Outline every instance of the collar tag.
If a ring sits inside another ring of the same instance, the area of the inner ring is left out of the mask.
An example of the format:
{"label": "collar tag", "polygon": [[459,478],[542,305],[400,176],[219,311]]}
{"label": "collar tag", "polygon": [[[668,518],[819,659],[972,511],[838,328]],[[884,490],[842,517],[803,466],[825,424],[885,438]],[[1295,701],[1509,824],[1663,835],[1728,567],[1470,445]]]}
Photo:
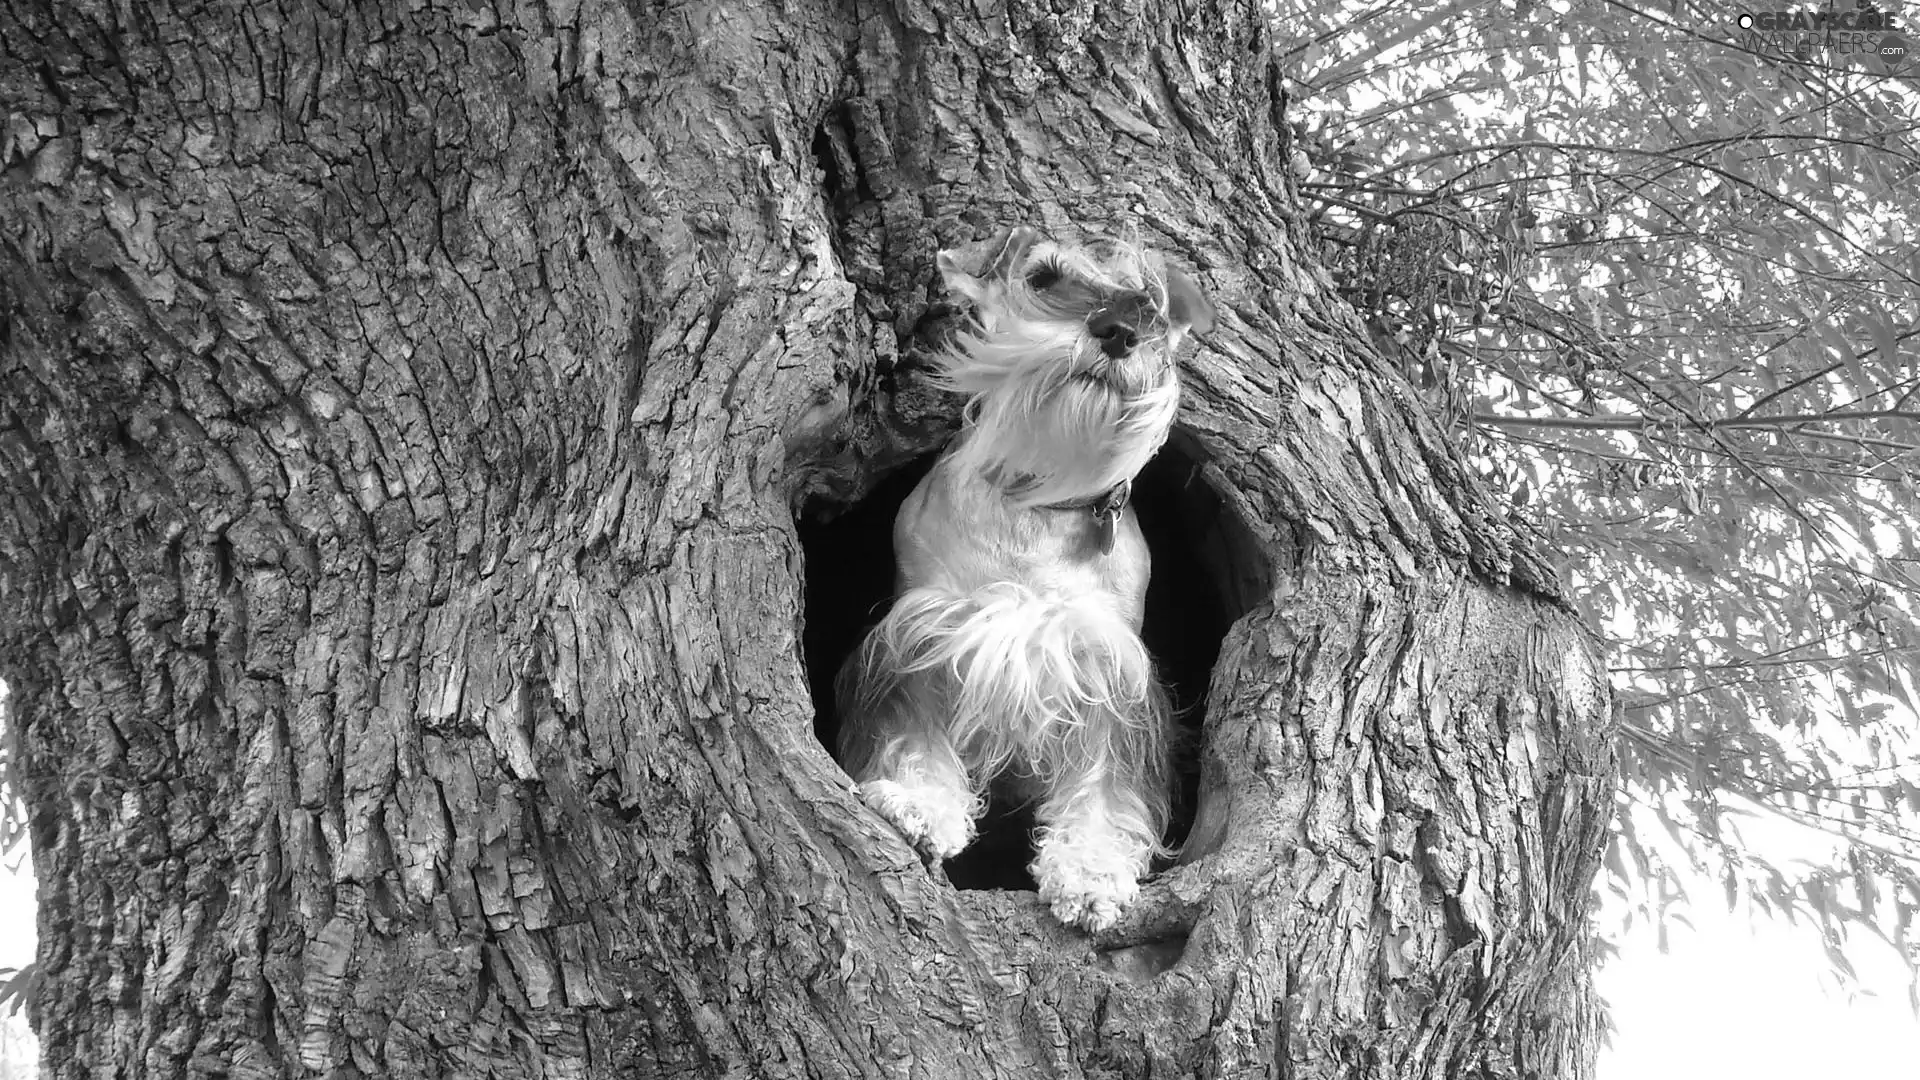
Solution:
{"label": "collar tag", "polygon": [[1094,523],[1096,543],[1102,556],[1110,554],[1115,546],[1117,514],[1103,514],[1096,514]]}
{"label": "collar tag", "polygon": [[1122,481],[1104,493],[1089,506],[1095,520],[1096,539],[1102,555],[1110,554],[1114,548],[1118,518],[1130,499],[1131,479]]}

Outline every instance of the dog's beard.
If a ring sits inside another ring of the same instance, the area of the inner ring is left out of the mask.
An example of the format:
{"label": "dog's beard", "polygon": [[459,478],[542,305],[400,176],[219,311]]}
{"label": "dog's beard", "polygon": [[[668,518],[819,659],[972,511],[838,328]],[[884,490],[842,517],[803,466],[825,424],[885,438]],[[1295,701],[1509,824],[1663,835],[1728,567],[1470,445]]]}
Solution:
{"label": "dog's beard", "polygon": [[1165,440],[1178,406],[1178,385],[1167,357],[1155,343],[1126,357],[1108,358],[1084,334],[1058,335],[1061,340],[1004,331],[989,338],[969,336],[947,358],[944,375],[952,387],[971,393],[967,436],[956,453],[1018,504],[1029,507],[1092,498],[1138,473]]}

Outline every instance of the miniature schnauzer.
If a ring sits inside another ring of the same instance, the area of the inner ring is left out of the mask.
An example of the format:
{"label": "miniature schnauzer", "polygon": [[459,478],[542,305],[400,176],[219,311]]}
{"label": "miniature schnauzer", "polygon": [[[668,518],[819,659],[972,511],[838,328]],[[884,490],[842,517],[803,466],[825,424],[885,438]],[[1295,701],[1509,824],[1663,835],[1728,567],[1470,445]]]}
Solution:
{"label": "miniature schnauzer", "polygon": [[1168,436],[1180,396],[1174,355],[1185,334],[1210,328],[1213,309],[1192,281],[1151,253],[1118,241],[1071,246],[1018,227],[966,250],[940,252],[938,266],[949,291],[970,301],[977,326],[959,334],[938,359],[942,382],[969,395],[963,430],[903,505],[894,523],[897,600],[839,673],[840,756],[864,800],[933,858],[950,858],[971,843],[989,785],[1000,779],[1039,804],[1034,873],[1040,897],[1063,923],[1099,931],[1115,924],[1162,845],[1170,801],[1169,704],[1140,636],[1150,556],[1129,499],[1132,481]]}

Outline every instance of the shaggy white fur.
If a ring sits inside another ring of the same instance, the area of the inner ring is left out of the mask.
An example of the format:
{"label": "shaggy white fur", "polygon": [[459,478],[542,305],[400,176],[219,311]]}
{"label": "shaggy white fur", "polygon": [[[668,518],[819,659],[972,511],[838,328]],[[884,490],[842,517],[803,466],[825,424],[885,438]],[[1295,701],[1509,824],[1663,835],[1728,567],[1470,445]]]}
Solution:
{"label": "shaggy white fur", "polygon": [[1169,804],[1168,703],[1139,634],[1150,561],[1133,509],[1108,507],[1166,439],[1179,402],[1173,352],[1189,328],[1209,326],[1210,309],[1191,282],[1136,246],[1108,242],[1077,248],[1048,241],[1031,229],[1013,229],[972,255],[942,251],[939,264],[948,289],[971,300],[978,325],[943,356],[941,378],[970,395],[964,431],[904,504],[893,526],[899,597],[840,672],[841,758],[866,802],[934,857],[950,857],[971,842],[988,783],[1006,775],[1038,799],[1037,856],[1032,867],[1042,898],[1061,921],[1098,931],[1115,923],[1161,845]]}

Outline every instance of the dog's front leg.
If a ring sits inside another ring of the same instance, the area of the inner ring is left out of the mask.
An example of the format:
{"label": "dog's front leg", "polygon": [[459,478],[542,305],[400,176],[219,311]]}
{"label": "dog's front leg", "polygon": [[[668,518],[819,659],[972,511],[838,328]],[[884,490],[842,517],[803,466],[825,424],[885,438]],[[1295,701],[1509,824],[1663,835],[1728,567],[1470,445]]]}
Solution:
{"label": "dog's front leg", "polygon": [[925,671],[896,674],[870,669],[874,650],[864,649],[851,658],[841,677],[842,698],[850,703],[841,735],[841,757],[863,801],[902,831],[911,844],[937,860],[955,856],[972,841],[982,804],[969,775],[946,730],[942,672]]}
{"label": "dog's front leg", "polygon": [[963,850],[973,839],[979,802],[971,787],[967,773],[950,746],[928,740],[902,749],[882,764],[856,774],[858,795],[873,809],[895,825],[915,847],[937,860],[948,859]]}
{"label": "dog's front leg", "polygon": [[1061,922],[1094,931],[1110,928],[1139,893],[1138,881],[1145,873],[1159,842],[1150,825],[1151,815],[1147,800],[1111,775],[1095,773],[1059,783],[1038,808],[1040,837],[1032,869],[1041,899]]}

